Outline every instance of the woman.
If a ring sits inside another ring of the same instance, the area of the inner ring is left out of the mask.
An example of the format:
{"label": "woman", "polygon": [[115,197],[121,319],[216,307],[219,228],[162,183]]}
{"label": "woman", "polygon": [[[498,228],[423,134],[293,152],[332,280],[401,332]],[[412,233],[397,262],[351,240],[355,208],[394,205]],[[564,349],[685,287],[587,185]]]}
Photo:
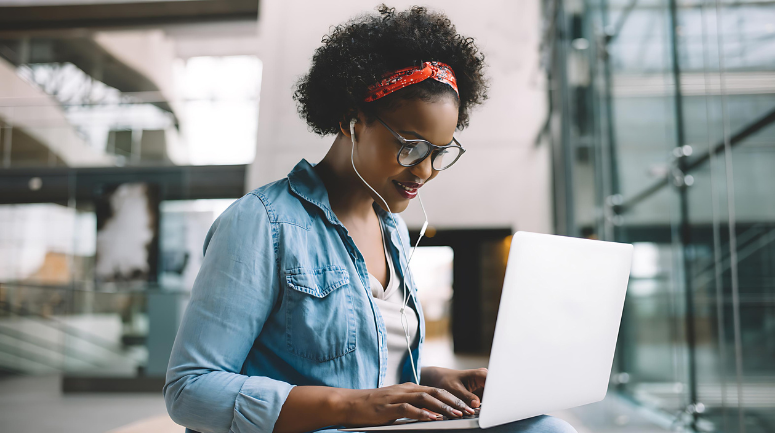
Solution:
{"label": "woman", "polygon": [[[403,212],[422,186],[456,161],[464,152],[452,133],[468,125],[468,109],[486,99],[483,58],[470,38],[461,37],[446,17],[417,7],[400,14],[382,4],[379,16],[363,16],[335,28],[315,53],[310,72],[299,81],[294,95],[299,111],[316,134],[338,134],[324,159],[314,166],[302,159],[286,178],[256,189],[231,205],[212,225],[205,242],[205,256],[171,355],[164,392],[169,415],[177,422],[199,432],[303,432],[338,426],[378,425],[404,417],[426,420],[467,415],[479,406],[487,369],[460,371],[419,365],[425,325],[414,282],[407,268],[408,230],[397,213]],[[500,431],[575,432],[565,421],[541,416],[495,428]]]}

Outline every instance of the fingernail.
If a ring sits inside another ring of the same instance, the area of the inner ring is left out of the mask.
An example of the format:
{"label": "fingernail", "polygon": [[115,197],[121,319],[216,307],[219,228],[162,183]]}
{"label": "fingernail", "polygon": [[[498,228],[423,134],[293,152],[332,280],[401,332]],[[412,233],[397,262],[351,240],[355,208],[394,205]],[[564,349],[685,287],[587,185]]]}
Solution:
{"label": "fingernail", "polygon": [[467,411],[470,415],[471,414],[475,413],[475,410],[470,407],[466,406],[466,413]]}
{"label": "fingernail", "polygon": [[452,412],[456,414],[458,416],[462,416],[462,412],[456,409],[452,409]]}
{"label": "fingernail", "polygon": [[434,419],[439,420],[443,420],[443,416],[441,415],[436,415],[436,418]]}

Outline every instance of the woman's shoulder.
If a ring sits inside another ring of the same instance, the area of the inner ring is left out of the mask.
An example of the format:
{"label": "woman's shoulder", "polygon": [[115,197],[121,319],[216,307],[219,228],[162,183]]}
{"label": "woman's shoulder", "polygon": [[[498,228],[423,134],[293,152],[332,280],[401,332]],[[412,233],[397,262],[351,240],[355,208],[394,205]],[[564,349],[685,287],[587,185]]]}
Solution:
{"label": "woman's shoulder", "polygon": [[205,237],[202,254],[207,257],[208,252],[216,251],[220,255],[227,254],[237,256],[248,250],[254,250],[253,243],[262,242],[267,239],[271,240],[271,232],[269,228],[267,212],[260,200],[251,194],[247,194],[230,204],[212,223]]}
{"label": "woman's shoulder", "polygon": [[257,198],[266,206],[275,206],[280,202],[287,200],[291,196],[290,191],[289,179],[287,177],[280,179],[258,187],[247,193],[244,197],[253,196]]}
{"label": "woman's shoulder", "polygon": [[309,228],[310,224],[310,212],[303,202],[292,190],[289,178],[286,177],[259,187],[249,192],[246,196],[252,196],[258,199],[266,210],[270,222],[275,223],[286,223],[300,226],[304,228]]}
{"label": "woman's shoulder", "polygon": [[275,239],[272,226],[276,224],[294,224],[304,228],[308,227],[310,218],[304,208],[299,202],[298,198],[291,194],[287,177],[252,190],[230,204],[215,220],[208,231],[203,248],[206,252],[211,240],[218,239],[220,244],[229,249],[255,249],[254,242],[265,242]]}
{"label": "woman's shoulder", "polygon": [[252,190],[231,204],[217,219],[213,226],[224,224],[239,226],[276,223],[286,223],[308,228],[310,224],[309,212],[297,196],[292,193],[287,177],[259,187]]}

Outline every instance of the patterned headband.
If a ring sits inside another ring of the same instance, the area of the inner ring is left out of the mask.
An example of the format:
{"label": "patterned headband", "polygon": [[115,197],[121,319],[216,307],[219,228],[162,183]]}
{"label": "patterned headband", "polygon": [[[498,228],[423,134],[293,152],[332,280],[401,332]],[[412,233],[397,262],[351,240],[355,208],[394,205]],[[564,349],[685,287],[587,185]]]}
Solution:
{"label": "patterned headband", "polygon": [[423,67],[413,66],[405,68],[386,74],[381,81],[368,87],[366,96],[364,102],[371,102],[410,85],[423,81],[429,78],[450,85],[459,96],[455,75],[452,69],[445,63],[435,61],[427,62],[422,63]]}

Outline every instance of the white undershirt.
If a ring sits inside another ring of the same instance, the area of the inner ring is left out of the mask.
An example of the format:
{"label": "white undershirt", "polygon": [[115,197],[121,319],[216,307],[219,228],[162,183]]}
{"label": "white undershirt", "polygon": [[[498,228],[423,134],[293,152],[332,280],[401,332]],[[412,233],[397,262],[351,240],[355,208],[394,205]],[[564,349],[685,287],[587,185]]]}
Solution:
{"label": "white undershirt", "polygon": [[[405,332],[401,322],[401,315],[400,311],[403,301],[403,288],[395,269],[386,245],[384,230],[382,233],[383,245],[389,269],[389,279],[387,288],[383,288],[378,279],[369,272],[370,287],[375,303],[378,307],[383,318],[387,333],[387,342],[388,358],[387,371],[383,386],[398,384],[400,379],[402,362],[408,354]],[[413,346],[418,333],[418,320],[416,312],[408,303],[405,311],[410,339]],[[382,231],[382,226],[380,222],[380,230]]]}

